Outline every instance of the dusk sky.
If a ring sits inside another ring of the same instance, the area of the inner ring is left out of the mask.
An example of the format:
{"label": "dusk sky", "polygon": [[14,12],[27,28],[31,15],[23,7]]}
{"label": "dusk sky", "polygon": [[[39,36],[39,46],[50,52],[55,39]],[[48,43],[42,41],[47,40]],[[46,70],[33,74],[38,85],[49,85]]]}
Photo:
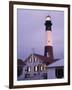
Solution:
{"label": "dusk sky", "polygon": [[44,10],[33,10],[29,9],[31,10],[27,9],[17,9],[17,58],[23,59],[24,60],[32,53],[32,49],[34,48],[34,52],[41,55],[44,55],[45,38],[45,24],[44,26],[46,16],[49,16],[47,15],[51,16],[52,24],[53,24],[52,27],[52,32],[53,44],[53,48],[54,58],[63,58],[64,54],[64,12],[62,11]]}

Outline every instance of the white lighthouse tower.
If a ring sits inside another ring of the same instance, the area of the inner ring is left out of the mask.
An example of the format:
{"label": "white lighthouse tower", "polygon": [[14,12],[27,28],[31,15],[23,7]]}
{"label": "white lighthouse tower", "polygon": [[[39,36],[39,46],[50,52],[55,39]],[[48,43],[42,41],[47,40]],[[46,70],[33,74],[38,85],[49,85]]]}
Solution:
{"label": "white lighthouse tower", "polygon": [[49,16],[47,16],[45,20],[45,27],[46,25],[45,31],[46,35],[44,36],[46,36],[46,40],[44,52],[44,56],[48,57],[50,61],[51,59],[53,62],[53,50],[52,37],[52,32],[51,25],[52,27],[51,17]]}

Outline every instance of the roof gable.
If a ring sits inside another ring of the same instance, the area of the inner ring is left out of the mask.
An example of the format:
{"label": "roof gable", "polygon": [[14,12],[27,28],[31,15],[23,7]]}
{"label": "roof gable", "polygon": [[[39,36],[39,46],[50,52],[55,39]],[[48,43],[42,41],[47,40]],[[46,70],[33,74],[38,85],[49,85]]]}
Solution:
{"label": "roof gable", "polygon": [[41,55],[37,54],[33,53],[35,54],[30,54],[26,59],[24,62],[26,63],[32,56],[32,55],[37,58],[39,58],[37,59],[43,62],[41,63],[44,63],[48,65],[49,64],[53,62],[53,61],[48,58],[48,57]]}

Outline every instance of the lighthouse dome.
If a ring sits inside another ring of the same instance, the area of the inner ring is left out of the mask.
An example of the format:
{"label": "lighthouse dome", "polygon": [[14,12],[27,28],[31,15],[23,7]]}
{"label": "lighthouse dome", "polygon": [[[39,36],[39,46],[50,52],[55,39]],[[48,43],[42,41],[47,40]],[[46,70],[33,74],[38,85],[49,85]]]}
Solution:
{"label": "lighthouse dome", "polygon": [[46,19],[46,21],[51,21],[51,17],[49,16],[47,16]]}

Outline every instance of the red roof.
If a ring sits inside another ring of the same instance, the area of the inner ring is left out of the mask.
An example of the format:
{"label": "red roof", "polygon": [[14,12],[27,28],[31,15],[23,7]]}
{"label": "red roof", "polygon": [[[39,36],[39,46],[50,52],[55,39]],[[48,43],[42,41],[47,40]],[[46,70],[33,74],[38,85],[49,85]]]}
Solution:
{"label": "red roof", "polygon": [[49,64],[53,62],[54,61],[49,58],[45,56],[37,54],[33,54],[39,58],[39,60],[42,60],[43,62],[44,63]]}
{"label": "red roof", "polygon": [[[35,56],[38,58],[39,58],[39,61],[40,59],[43,63],[47,64],[47,65],[52,63],[53,62],[55,61],[53,60],[52,60],[49,58],[45,56],[37,54],[32,54]],[[31,53],[31,55],[23,62],[27,62],[27,61],[32,55]]]}

